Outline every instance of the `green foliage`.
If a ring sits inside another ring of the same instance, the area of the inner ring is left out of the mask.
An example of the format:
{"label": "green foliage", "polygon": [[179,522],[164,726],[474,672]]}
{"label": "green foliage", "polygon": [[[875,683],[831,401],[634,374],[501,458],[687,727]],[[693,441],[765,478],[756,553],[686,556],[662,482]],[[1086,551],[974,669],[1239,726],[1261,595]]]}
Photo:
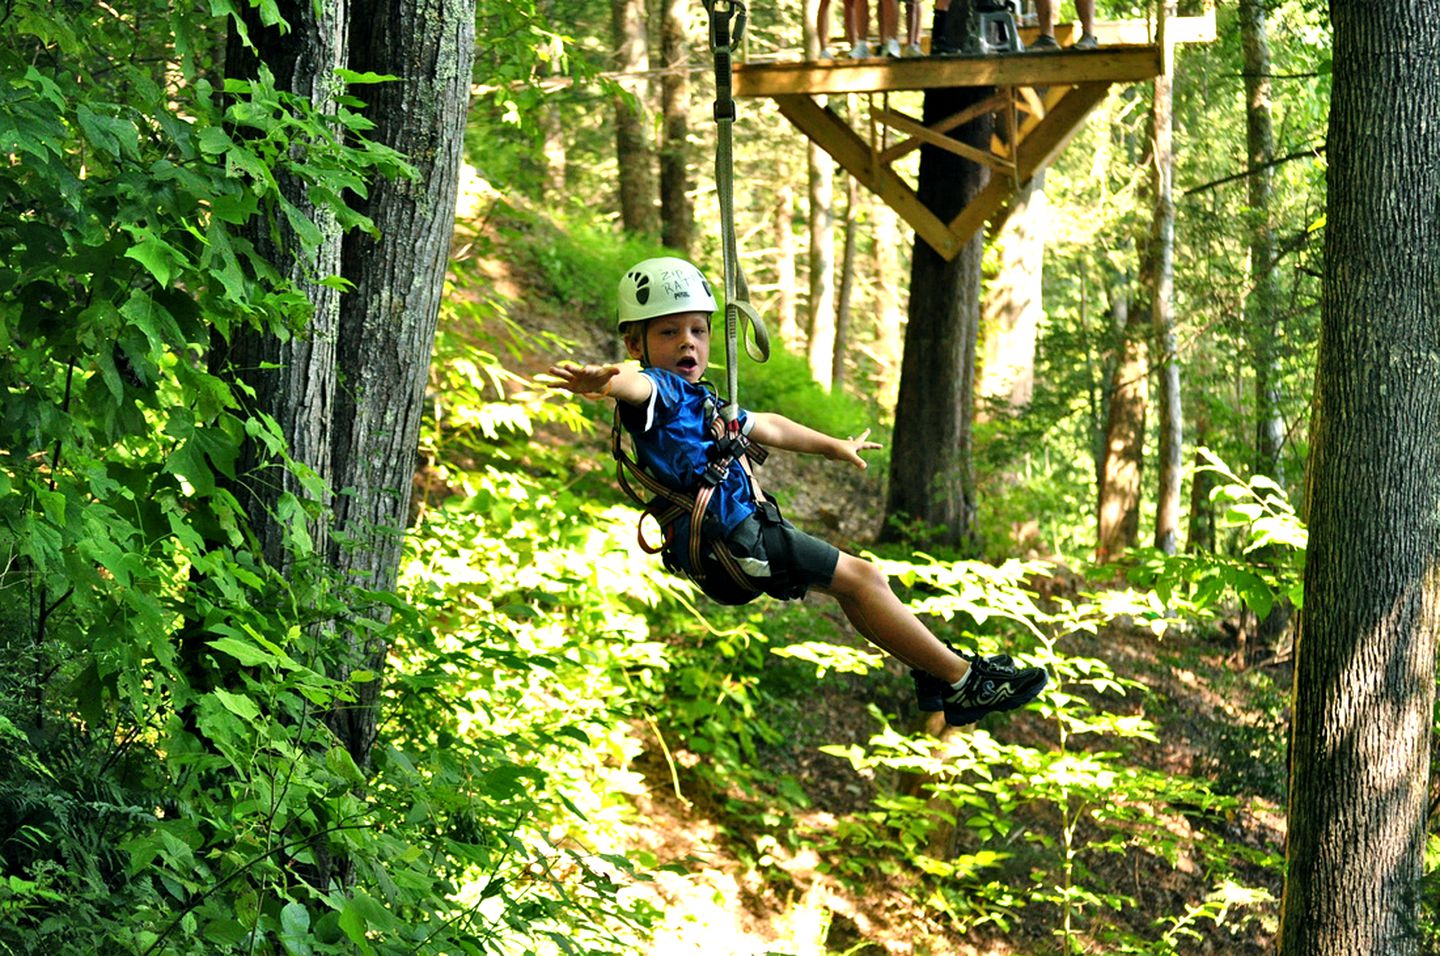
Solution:
{"label": "green foliage", "polygon": [[[825,832],[810,833],[833,870],[859,890],[876,877],[904,877],[894,858],[909,860],[934,881],[902,879],[916,902],[961,933],[990,923],[1009,934],[1021,919],[1053,927],[1059,952],[1083,951],[1085,938],[1103,940],[1105,952],[1178,953],[1200,918],[1238,933],[1273,903],[1268,891],[1243,885],[1241,872],[1278,871],[1279,856],[1228,839],[1224,821],[1241,807],[1239,799],[1217,793],[1202,779],[1142,768],[1125,753],[1129,741],[1156,741],[1155,728],[1145,717],[1116,707],[1144,688],[1097,659],[1059,652],[1059,642],[1097,631],[1110,617],[1098,605],[1061,603],[1055,612],[1042,613],[1020,583],[1027,567],[1002,570],[932,564],[916,569],[943,593],[929,602],[931,612],[963,614],[990,637],[977,643],[987,651],[1002,623],[1006,648],[1045,665],[1053,679],[1037,705],[1053,732],[1043,747],[1006,741],[997,730],[956,731],[939,740],[904,735],[886,724],[868,743],[823,747],[865,774],[881,769],[923,780],[925,799],[882,788],[871,810]],[[1169,866],[1201,866],[1217,888],[1176,916],[1159,917],[1149,929],[1117,922],[1114,916],[1135,906],[1129,866],[1117,880],[1103,858],[1121,853]],[[976,575],[981,583],[958,584]]]}
{"label": "green foliage", "polygon": [[1198,453],[1206,463],[1201,469],[1218,475],[1223,481],[1212,489],[1211,500],[1225,507],[1218,525],[1239,531],[1241,558],[1210,552],[1194,552],[1166,555],[1152,550],[1141,552],[1142,558],[1130,574],[1133,582],[1152,588],[1168,607],[1184,609],[1190,617],[1213,613],[1223,599],[1234,594],[1262,620],[1281,598],[1300,608],[1303,604],[1303,570],[1307,535],[1281,487],[1271,479],[1260,474],[1247,480],[1234,473],[1209,449],[1201,448]]}

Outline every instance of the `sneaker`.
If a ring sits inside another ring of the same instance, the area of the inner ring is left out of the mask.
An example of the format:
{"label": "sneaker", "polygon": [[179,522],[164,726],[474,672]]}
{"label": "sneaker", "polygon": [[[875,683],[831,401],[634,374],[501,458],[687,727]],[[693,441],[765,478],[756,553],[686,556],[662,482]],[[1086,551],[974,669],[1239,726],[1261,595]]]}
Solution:
{"label": "sneaker", "polygon": [[870,58],[871,52],[867,41],[863,40],[859,40],[853,46],[849,54],[851,59],[863,59]]}
{"label": "sneaker", "polygon": [[952,691],[944,702],[945,723],[955,726],[962,726],[974,723],[987,714],[1015,709],[1035,699],[1048,683],[1048,674],[1040,667],[1018,667],[1007,657],[1000,656],[985,658],[974,655],[964,655],[971,664],[970,678],[960,690]]}
{"label": "sneaker", "polygon": [[[918,709],[923,712],[936,712],[944,709],[945,699],[955,693],[953,687],[942,679],[923,670],[911,669],[910,673],[915,685],[916,700]],[[1013,669],[1013,661],[1008,655],[998,654],[985,657],[985,661],[998,668],[1008,667]]]}
{"label": "sneaker", "polygon": [[1085,34],[1074,44],[1073,49],[1078,50],[1093,50],[1098,48],[1098,39],[1092,34]]}
{"label": "sneaker", "polygon": [[834,59],[834,55],[828,47],[822,47],[817,54],[817,61],[828,61]]}
{"label": "sneaker", "polygon": [[1032,51],[1050,51],[1059,49],[1059,44],[1053,35],[1049,34],[1039,34],[1029,46],[1028,49]]}
{"label": "sneaker", "polygon": [[908,44],[904,49],[903,56],[912,58],[924,56],[924,51],[919,43]]}
{"label": "sneaker", "polygon": [[884,41],[883,48],[883,56],[897,59],[902,57],[901,48],[896,38],[890,38]]}

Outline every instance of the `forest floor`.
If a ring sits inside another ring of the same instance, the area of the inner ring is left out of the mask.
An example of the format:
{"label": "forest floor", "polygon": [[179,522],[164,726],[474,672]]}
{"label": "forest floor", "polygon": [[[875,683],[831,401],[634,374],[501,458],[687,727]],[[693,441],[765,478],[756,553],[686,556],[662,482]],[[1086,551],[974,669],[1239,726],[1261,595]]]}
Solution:
{"label": "forest floor", "polygon": [[[997,956],[1061,953],[1058,909],[1049,905],[1021,906],[1005,932],[991,923],[958,933],[914,902],[928,876],[919,870],[878,875],[860,890],[836,877],[813,850],[786,850],[752,821],[736,818],[732,794],[713,792],[692,772],[695,755],[675,753],[677,778],[657,745],[636,762],[651,787],[636,803],[633,846],[655,853],[661,863],[684,863],[683,872],[661,872],[652,891],[668,913],[649,952],[661,956],[759,956],[833,953],[905,956]],[[1240,810],[1222,815],[1170,813],[1156,822],[1176,835],[1172,859],[1132,847],[1086,857],[1090,879],[1129,898],[1114,911],[1086,910],[1071,944],[1074,952],[1111,953],[1093,931],[1108,924],[1148,939],[1156,938],[1155,914],[1180,915],[1207,897],[1215,882],[1192,846],[1204,827],[1256,851],[1280,852],[1284,833],[1283,766],[1274,759],[1291,675],[1284,659],[1243,660],[1232,636],[1191,632],[1158,639],[1151,630],[1120,619],[1098,634],[1067,638],[1060,649],[1104,660],[1119,674],[1140,681],[1151,692],[1125,704],[1155,723],[1157,740],[1126,740],[1127,762],[1161,773],[1193,775],[1242,800]],[[865,743],[878,729],[869,704],[920,727],[905,670],[894,662],[869,676],[835,675],[817,684],[794,737],[764,750],[765,772],[797,779],[811,804],[792,823],[798,829],[828,827],[838,818],[870,809],[877,782],[817,748],[825,744]],[[777,455],[764,468],[767,485],[784,489],[787,517],[853,551],[865,548],[878,520],[883,476]],[[555,354],[523,353],[515,371],[533,375],[559,359],[617,361],[621,351],[606,322],[516,305],[531,300],[508,265],[493,259],[481,263],[492,293],[510,302],[511,317],[531,334],[549,334],[574,345]],[[1251,908],[1259,918],[1221,926],[1199,919],[1173,948],[1142,951],[1244,955],[1272,952],[1278,902]],[[1041,595],[1068,597],[1105,587],[1057,568],[1034,584]],[[1006,723],[1007,736],[1042,746],[1056,735],[1035,712],[1021,712]],[[1239,881],[1280,896],[1278,869],[1237,863]],[[1053,805],[1039,802],[1016,809],[1021,826],[1058,831]],[[831,601],[813,597],[807,602],[859,645]],[[654,740],[651,730],[637,727],[638,738]],[[1028,875],[1016,873],[1018,886],[1030,886]],[[1259,669],[1269,680],[1249,680]]]}

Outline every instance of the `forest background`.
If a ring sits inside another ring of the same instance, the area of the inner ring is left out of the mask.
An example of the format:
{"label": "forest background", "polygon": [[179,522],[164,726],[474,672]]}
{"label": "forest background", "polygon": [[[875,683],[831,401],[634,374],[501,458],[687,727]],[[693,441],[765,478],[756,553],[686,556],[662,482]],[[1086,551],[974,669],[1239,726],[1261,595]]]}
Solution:
{"label": "forest background", "polygon": [[[1332,41],[1328,6],[1311,0],[1217,6],[1218,41],[1179,48],[1174,76],[1174,325],[1160,329],[1153,269],[1155,85],[1116,87],[984,252],[969,514],[962,528],[888,519],[885,452],[860,476],[801,461],[766,465],[797,522],[881,559],[900,592],[950,641],[1044,663],[1055,681],[1036,707],[959,733],[925,723],[903,669],[873,653],[823,603],[716,608],[643,554],[606,466],[606,407],[559,399],[531,377],[558,357],[619,358],[610,318],[620,269],[667,248],[719,269],[711,82],[701,5],[572,2],[96,4],[1,1],[0,376],[0,639],[0,945],[13,952],[1148,953],[1314,951],[1279,936],[1284,867],[1295,611],[1305,599],[1307,467],[1324,306]],[[828,166],[766,101],[743,100],[737,129],[737,223],[752,291],[785,348],[742,371],[742,401],[845,435],[895,424],[912,241],[886,208]],[[1391,882],[1410,921],[1389,952],[1440,952],[1440,782],[1420,771],[1425,812]],[[1147,406],[1176,368],[1189,468],[1179,543],[1158,540],[1161,421]],[[741,55],[799,58],[812,9],[755,2]],[[390,138],[412,112],[463,132],[459,181],[443,172],[448,140]],[[306,423],[370,421],[366,393],[415,417],[318,440]],[[405,353],[415,391],[384,391],[372,358]],[[1434,741],[1433,627],[1431,667],[1405,689]],[[445,109],[413,109],[416,71],[449,79],[419,86]],[[1101,3],[1100,19],[1144,19],[1153,10]],[[395,460],[404,483],[374,481],[365,466]],[[409,317],[440,311],[433,345]],[[869,104],[854,97],[831,105],[859,118]]]}

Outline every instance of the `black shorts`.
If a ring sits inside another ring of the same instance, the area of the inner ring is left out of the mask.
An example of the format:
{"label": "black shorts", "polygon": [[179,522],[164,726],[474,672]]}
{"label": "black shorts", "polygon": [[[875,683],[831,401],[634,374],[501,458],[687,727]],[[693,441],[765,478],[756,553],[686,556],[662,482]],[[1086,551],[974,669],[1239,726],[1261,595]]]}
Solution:
{"label": "black shorts", "polygon": [[813,587],[828,588],[832,582],[839,558],[839,550],[827,542],[799,530],[786,520],[772,500],[759,504],[756,512],[734,528],[726,539],[726,546],[759,592],[741,586],[707,549],[704,559],[705,573],[700,585],[707,595],[719,603],[735,605],[747,603],[761,592],[782,600],[799,600]]}

